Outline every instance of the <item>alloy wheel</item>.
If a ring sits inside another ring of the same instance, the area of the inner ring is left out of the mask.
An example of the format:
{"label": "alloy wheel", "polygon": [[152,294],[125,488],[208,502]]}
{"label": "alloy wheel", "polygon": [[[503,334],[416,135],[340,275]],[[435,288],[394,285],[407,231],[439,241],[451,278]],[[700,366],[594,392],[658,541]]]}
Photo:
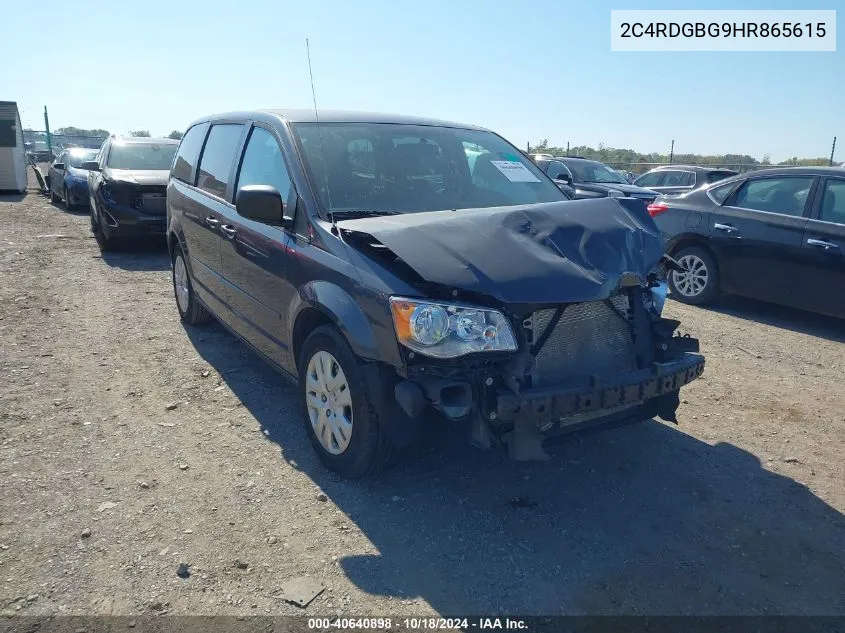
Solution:
{"label": "alloy wheel", "polygon": [[683,270],[681,271],[672,271],[674,284],[677,289],[683,296],[691,298],[699,296],[705,289],[709,281],[709,272],[705,263],[701,258],[693,254],[687,254],[677,260]]}
{"label": "alloy wheel", "polygon": [[184,259],[180,254],[175,258],[173,273],[176,298],[180,310],[183,314],[188,311],[190,298],[189,295],[189,284],[188,275]]}

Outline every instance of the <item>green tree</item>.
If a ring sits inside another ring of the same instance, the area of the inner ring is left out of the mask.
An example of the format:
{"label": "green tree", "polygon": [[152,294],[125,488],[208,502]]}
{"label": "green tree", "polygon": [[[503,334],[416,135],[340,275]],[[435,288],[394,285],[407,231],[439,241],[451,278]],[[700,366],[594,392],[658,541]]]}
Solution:
{"label": "green tree", "polygon": [[177,130],[174,130],[169,133],[167,138],[179,140],[183,137],[183,133]]}
{"label": "green tree", "polygon": [[149,131],[147,130],[137,130],[133,131],[130,131],[129,134],[134,137],[149,137],[151,136]]}

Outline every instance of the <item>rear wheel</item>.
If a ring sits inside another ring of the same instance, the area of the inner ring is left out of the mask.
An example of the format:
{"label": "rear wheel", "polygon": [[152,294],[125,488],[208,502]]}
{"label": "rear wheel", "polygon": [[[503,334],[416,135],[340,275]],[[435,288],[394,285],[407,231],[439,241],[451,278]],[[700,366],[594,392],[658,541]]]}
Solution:
{"label": "rear wheel", "polygon": [[329,469],[348,479],[353,479],[377,472],[389,463],[392,453],[392,445],[380,425],[370,390],[357,358],[340,332],[332,326],[322,326],[315,329],[305,341],[299,363],[299,390],[306,430],[312,445],[322,463]]}
{"label": "rear wheel", "polygon": [[669,284],[673,297],[682,302],[695,305],[701,305],[713,301],[719,293],[718,270],[712,255],[702,247],[692,246],[680,250],[672,256],[681,265],[682,271],[672,271],[669,277]]}
{"label": "rear wheel", "polygon": [[208,322],[212,316],[199,301],[194,292],[182,249],[177,246],[172,260],[173,284],[176,301],[181,320],[190,325],[200,325]]}

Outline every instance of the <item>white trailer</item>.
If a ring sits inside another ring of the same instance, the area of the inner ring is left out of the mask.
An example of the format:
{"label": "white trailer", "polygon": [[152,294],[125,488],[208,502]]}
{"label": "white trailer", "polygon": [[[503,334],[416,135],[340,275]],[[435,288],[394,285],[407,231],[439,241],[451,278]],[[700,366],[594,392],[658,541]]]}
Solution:
{"label": "white trailer", "polygon": [[0,101],[0,191],[12,191],[24,193],[27,187],[26,158],[25,153],[22,124],[16,102]]}

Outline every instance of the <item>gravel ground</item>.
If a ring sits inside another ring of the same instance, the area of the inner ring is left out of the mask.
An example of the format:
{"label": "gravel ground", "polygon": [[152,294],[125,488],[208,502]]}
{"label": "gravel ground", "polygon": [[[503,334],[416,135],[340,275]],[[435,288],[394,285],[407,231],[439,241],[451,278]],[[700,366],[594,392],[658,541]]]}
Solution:
{"label": "gravel ground", "polygon": [[[679,427],[656,421],[569,439],[555,446],[551,462],[514,464],[497,454],[452,448],[440,433],[379,477],[357,482],[342,482],[322,469],[307,443],[290,386],[218,325],[187,329],[180,324],[172,295],[167,253],[157,244],[102,255],[88,229],[88,221],[32,193],[23,198],[0,197],[0,346],[0,614],[453,614],[462,613],[561,614],[845,614],[845,492],[842,455],[845,444],[845,323],[754,302],[729,300],[707,311],[669,302],[666,311],[700,339],[708,362],[705,377],[683,391]],[[283,601],[283,583],[303,575],[324,583],[326,589],[305,610]],[[188,563],[189,578],[176,576],[179,563]]]}

